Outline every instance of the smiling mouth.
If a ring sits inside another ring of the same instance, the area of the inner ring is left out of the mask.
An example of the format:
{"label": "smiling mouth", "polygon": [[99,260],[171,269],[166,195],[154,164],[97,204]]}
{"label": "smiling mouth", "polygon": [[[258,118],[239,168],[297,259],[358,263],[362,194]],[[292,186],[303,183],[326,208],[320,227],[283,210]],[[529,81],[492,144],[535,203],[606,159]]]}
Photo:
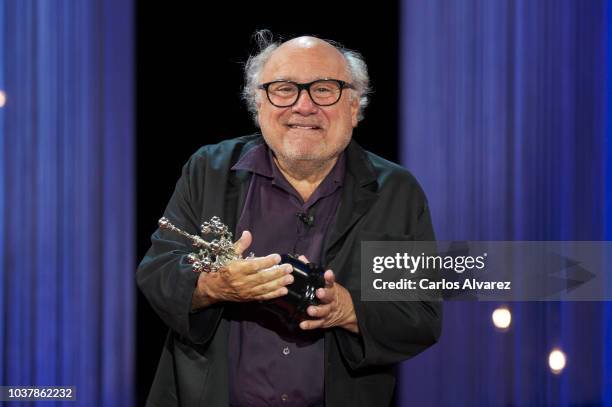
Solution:
{"label": "smiling mouth", "polygon": [[322,129],[318,126],[314,125],[306,125],[292,124],[288,124],[287,126],[292,129],[312,130],[317,130]]}

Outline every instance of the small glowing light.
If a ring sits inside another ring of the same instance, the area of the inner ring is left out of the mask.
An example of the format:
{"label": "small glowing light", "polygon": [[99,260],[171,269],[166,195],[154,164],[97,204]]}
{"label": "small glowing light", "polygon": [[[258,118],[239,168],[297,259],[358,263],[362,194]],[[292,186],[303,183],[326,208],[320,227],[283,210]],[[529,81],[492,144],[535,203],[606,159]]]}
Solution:
{"label": "small glowing light", "polygon": [[0,90],[0,108],[4,107],[6,103],[6,93],[4,91]]}
{"label": "small glowing light", "polygon": [[560,374],[564,368],[566,364],[566,355],[560,349],[556,348],[550,352],[548,359],[548,363],[552,373],[556,374]]}
{"label": "small glowing light", "polygon": [[512,318],[510,310],[505,307],[499,307],[493,311],[492,315],[492,319],[493,323],[496,328],[504,330],[508,329],[511,323]]}

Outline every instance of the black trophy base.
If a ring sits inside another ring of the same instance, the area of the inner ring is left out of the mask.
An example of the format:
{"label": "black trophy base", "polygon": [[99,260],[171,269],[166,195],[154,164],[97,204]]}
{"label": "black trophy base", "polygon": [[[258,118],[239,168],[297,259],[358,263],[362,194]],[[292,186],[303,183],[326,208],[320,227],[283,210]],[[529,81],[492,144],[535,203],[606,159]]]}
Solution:
{"label": "black trophy base", "polygon": [[308,318],[306,311],[309,305],[317,305],[320,303],[316,295],[316,289],[325,287],[325,281],[323,275],[325,270],[313,263],[305,263],[291,255],[281,254],[281,264],[290,264],[293,268],[292,274],[294,278],[294,282],[287,286],[288,294],[284,296],[264,303],[269,310],[275,313],[290,323],[295,323]]}

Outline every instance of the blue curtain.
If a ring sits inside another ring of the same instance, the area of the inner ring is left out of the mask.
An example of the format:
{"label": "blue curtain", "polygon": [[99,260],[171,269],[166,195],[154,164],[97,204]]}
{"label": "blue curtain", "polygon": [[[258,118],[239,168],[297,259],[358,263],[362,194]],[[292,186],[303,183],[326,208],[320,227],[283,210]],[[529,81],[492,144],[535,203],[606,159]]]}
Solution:
{"label": "blue curtain", "polygon": [[132,1],[127,0],[55,1],[0,0],[0,89],[6,93],[6,105],[0,109],[0,303],[3,318],[0,322],[0,385],[57,385],[76,386],[78,405],[102,405],[117,406],[133,404],[134,270],[133,67]]}
{"label": "blue curtain", "polygon": [[[402,5],[401,72],[402,157],[404,165],[415,173],[428,195],[438,239],[445,240],[609,240],[612,236],[612,186],[610,120],[612,22],[610,1],[553,0],[455,0],[404,0]],[[612,405],[612,303],[583,303],[507,303],[514,317],[510,330],[504,333],[494,330],[490,314],[500,303],[446,303],[442,342],[427,352],[402,366],[399,405]],[[567,354],[568,364],[560,375],[551,374],[546,362],[549,351],[558,346]]]}

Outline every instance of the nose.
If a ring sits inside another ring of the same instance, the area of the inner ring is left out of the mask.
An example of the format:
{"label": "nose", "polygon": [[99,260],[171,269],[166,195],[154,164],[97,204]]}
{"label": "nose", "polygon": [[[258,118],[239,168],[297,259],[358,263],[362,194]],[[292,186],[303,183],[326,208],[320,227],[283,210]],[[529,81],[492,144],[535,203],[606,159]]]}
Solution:
{"label": "nose", "polygon": [[318,111],[318,106],[313,102],[309,94],[306,89],[302,89],[299,94],[296,103],[292,107],[292,111],[304,115],[309,115],[314,114]]}

